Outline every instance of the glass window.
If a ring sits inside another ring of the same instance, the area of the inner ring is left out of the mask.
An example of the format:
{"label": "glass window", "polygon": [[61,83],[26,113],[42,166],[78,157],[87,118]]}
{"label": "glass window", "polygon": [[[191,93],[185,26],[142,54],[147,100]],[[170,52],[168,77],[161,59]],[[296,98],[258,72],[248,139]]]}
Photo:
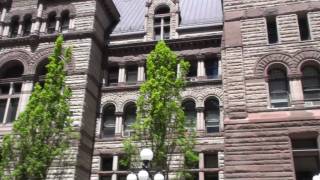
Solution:
{"label": "glass window", "polygon": [[10,28],[10,37],[13,38],[17,37],[18,36],[19,24],[19,17],[14,17],[13,19],[12,17]]}
{"label": "glass window", "polygon": [[308,19],[308,15],[305,13],[301,13],[303,14],[298,14],[298,22],[300,34],[300,37],[302,41],[306,40],[310,40],[311,39],[310,34],[309,24]]}
{"label": "glass window", "polygon": [[205,60],[205,65],[206,75],[208,79],[213,79],[218,78],[218,76],[219,62],[217,58],[209,58]]}
{"label": "glass window", "polygon": [[136,106],[135,104],[131,104],[129,105],[125,108],[124,121],[124,136],[130,136],[132,132],[132,124],[135,122],[136,118]]}
{"label": "glass window", "polygon": [[47,32],[48,34],[52,34],[55,33],[56,25],[56,21],[57,21],[56,17],[56,13],[54,12],[53,12],[49,14],[47,22]]}
{"label": "glass window", "polygon": [[119,68],[117,67],[112,67],[108,69],[108,86],[113,86],[118,84]]}
{"label": "glass window", "polygon": [[278,41],[278,34],[277,25],[276,18],[275,16],[271,16],[266,18],[267,26],[268,39],[270,44],[277,43]]}
{"label": "glass window", "polygon": [[102,133],[101,133],[103,137],[110,137],[114,136],[115,132],[115,125],[116,119],[115,110],[115,106],[113,105],[109,105],[104,109],[103,113],[102,122]]}
{"label": "glass window", "polygon": [[5,81],[5,83],[0,84],[0,123],[12,123],[17,117],[17,113],[21,91],[22,85],[22,79],[21,77],[23,73],[24,69],[22,64],[18,61],[8,61],[3,67],[0,72],[0,79],[1,79]]}
{"label": "glass window", "polygon": [[109,157],[102,157],[101,160],[101,171],[112,171],[113,167],[112,169],[113,165],[113,157],[111,156]]}
{"label": "glass window", "polygon": [[220,112],[219,101],[215,99],[209,99],[205,101],[205,117],[206,127],[207,133],[214,133],[219,132],[220,122]]}
{"label": "glass window", "polygon": [[[204,154],[204,166],[206,169],[215,168],[219,168],[218,159],[218,154]],[[218,171],[214,172],[205,172],[205,180],[218,180]]]}
{"label": "glass window", "polygon": [[313,176],[319,173],[319,152],[316,138],[309,138],[307,139],[292,139],[292,145],[294,162],[295,168],[296,180],[312,180]]}
{"label": "glass window", "polygon": [[289,105],[289,92],[288,81],[286,73],[287,72],[281,69],[271,69],[268,74],[269,74],[269,87],[271,102],[271,107],[277,108],[280,107],[288,107]]}
{"label": "glass window", "polygon": [[24,17],[23,28],[23,36],[27,36],[30,35],[31,31],[32,23],[32,19],[31,15],[28,15]]}
{"label": "glass window", "polygon": [[61,25],[60,32],[64,33],[68,31],[69,29],[69,21],[70,23],[69,11],[64,11],[63,13],[62,11],[61,20]]}
{"label": "glass window", "polygon": [[188,61],[190,65],[189,70],[187,76],[187,80],[191,80],[195,77],[197,77],[197,68],[198,64],[197,61]]}
{"label": "glass window", "polygon": [[154,25],[154,39],[157,40],[170,39],[170,8],[167,6],[161,6],[157,8],[155,12]]}
{"label": "glass window", "polygon": [[302,76],[302,81],[304,97],[305,101],[320,101],[320,75],[319,71],[316,67],[312,66],[307,66],[302,69],[303,78]]}
{"label": "glass window", "polygon": [[183,108],[185,115],[185,121],[186,127],[196,127],[197,114],[196,111],[195,103],[192,101],[187,101],[185,102],[184,102],[182,106],[183,106]]}
{"label": "glass window", "polygon": [[138,67],[136,66],[128,66],[126,69],[126,83],[129,84],[135,84],[137,83],[138,71]]}

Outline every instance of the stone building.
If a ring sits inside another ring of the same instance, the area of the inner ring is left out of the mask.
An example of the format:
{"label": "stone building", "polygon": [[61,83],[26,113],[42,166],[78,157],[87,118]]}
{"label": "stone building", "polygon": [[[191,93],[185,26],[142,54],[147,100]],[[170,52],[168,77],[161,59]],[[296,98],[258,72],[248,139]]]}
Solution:
{"label": "stone building", "polygon": [[[191,63],[186,91],[182,92],[184,109],[188,120],[195,122],[197,133],[195,150],[199,153],[199,165],[192,170],[197,180],[245,180],[249,179],[262,180],[311,180],[313,175],[319,172],[319,147],[320,117],[320,4],[318,0],[130,0],[0,0],[0,136],[11,131],[12,123],[18,113],[24,109],[35,82],[42,81],[48,56],[52,50],[54,40],[58,33],[64,34],[66,45],[73,45],[73,61],[68,66],[68,83],[73,91],[71,106],[75,126],[80,133],[80,139],[73,146],[65,168],[53,167],[47,179],[57,179],[55,175],[62,175],[62,179],[120,180],[125,179],[128,169],[119,164],[120,159],[124,156],[121,141],[132,133],[130,127],[136,116],[135,102],[138,96],[139,85],[146,79],[145,66],[146,57],[158,40],[163,39],[180,56]],[[177,156],[171,168],[178,168],[181,157]]]}

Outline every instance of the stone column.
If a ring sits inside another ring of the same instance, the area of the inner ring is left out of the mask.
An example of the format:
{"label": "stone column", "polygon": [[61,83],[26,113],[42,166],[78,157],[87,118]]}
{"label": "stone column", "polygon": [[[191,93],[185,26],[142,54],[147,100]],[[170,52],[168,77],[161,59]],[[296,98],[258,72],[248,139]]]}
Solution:
{"label": "stone column", "polygon": [[20,37],[23,35],[23,19],[20,21],[19,22],[18,32],[17,36]]}
{"label": "stone column", "polygon": [[200,79],[204,79],[206,75],[205,68],[204,59],[205,61],[205,56],[201,55],[202,56],[197,56],[197,78]]}
{"label": "stone column", "polygon": [[41,3],[40,2],[37,10],[37,15],[36,20],[34,24],[34,28],[33,26],[31,33],[34,34],[38,34],[40,30],[41,19],[43,12],[43,4]]}
{"label": "stone column", "polygon": [[27,80],[29,81],[25,81],[22,85],[21,90],[21,94],[18,107],[17,113],[18,113],[22,112],[25,108],[28,102],[28,101],[33,89],[33,81],[31,80]]}
{"label": "stone column", "polygon": [[40,34],[42,34],[46,33],[47,24],[47,20],[45,19],[43,19],[43,20],[40,27]]}
{"label": "stone column", "polygon": [[5,6],[2,10],[0,20],[0,39],[2,37],[5,24],[4,23],[5,16],[7,11],[7,9]]}
{"label": "stone column", "polygon": [[196,108],[197,114],[197,121],[196,125],[197,133],[198,135],[202,135],[206,132],[205,127],[204,111],[204,107],[198,107]]}
{"label": "stone column", "polygon": [[[118,155],[114,155],[113,158],[112,170],[115,171],[119,170],[118,169],[118,165],[119,157]],[[117,174],[113,174],[112,176],[112,180],[117,180]]]}
{"label": "stone column", "polygon": [[139,63],[138,68],[138,80],[137,78],[138,83],[141,83],[145,81],[145,68],[144,64],[145,66],[144,62],[140,62],[142,63]]}
{"label": "stone column", "polygon": [[298,107],[303,107],[304,105],[303,88],[302,89],[301,76],[299,75],[292,75],[289,77],[289,81],[290,97],[290,105]]}
{"label": "stone column", "polygon": [[205,168],[204,157],[204,153],[200,152],[202,153],[199,153],[199,170],[200,168],[199,176],[199,180],[205,180],[205,173],[202,171],[200,170],[203,170]]}
{"label": "stone column", "polygon": [[115,127],[116,125],[115,130],[115,137],[120,137],[122,136],[122,132],[123,128],[122,129],[123,125],[123,113],[121,112],[116,112],[116,122]]}
{"label": "stone column", "polygon": [[222,67],[221,54],[219,54],[217,55],[218,61],[218,78],[221,78],[222,76]]}
{"label": "stone column", "polygon": [[120,85],[124,85],[126,82],[126,76],[125,65],[123,64],[119,64],[119,69],[118,84]]}
{"label": "stone column", "polygon": [[61,18],[62,17],[58,16],[56,18],[56,24],[55,31],[56,33],[60,32],[60,22]]}

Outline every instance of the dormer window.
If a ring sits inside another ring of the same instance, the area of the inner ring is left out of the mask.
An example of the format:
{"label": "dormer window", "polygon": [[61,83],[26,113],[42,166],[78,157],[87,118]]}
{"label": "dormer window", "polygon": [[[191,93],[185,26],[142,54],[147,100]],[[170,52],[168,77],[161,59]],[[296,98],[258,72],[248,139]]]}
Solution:
{"label": "dormer window", "polygon": [[10,28],[10,37],[13,38],[17,37],[18,36],[19,26],[19,18],[20,17],[16,16],[12,18]]}
{"label": "dormer window", "polygon": [[64,33],[68,31],[69,29],[69,24],[70,20],[69,11],[63,11],[61,15],[61,25],[60,32]]}
{"label": "dormer window", "polygon": [[56,26],[56,20],[57,22],[56,18],[56,14],[57,13],[53,12],[49,14],[47,24],[47,33],[49,34],[53,34],[55,32]]}
{"label": "dormer window", "polygon": [[27,15],[24,17],[23,26],[23,36],[27,36],[30,35],[31,31],[32,23],[32,19],[31,15]]}
{"label": "dormer window", "polygon": [[154,40],[158,40],[169,39],[170,37],[170,8],[167,6],[161,6],[157,8],[155,12],[154,23]]}

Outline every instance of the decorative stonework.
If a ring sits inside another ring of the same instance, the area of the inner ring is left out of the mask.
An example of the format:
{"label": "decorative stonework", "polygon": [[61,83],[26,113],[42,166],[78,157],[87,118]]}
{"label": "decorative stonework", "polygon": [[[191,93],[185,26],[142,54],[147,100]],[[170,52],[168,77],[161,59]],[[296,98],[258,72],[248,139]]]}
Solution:
{"label": "decorative stonework", "polygon": [[24,10],[21,10],[17,11],[19,10],[9,12],[6,16],[4,22],[8,24],[9,23],[10,23],[12,18],[14,17],[18,17],[18,21],[21,22],[23,22],[25,16],[27,15],[31,15],[33,21],[34,20],[35,20],[37,12],[35,9],[28,9]]}
{"label": "decorative stonework", "polygon": [[66,11],[70,12],[69,13],[70,18],[74,18],[76,15],[76,11],[75,7],[71,4],[70,3],[66,4],[51,4],[50,3],[46,4],[47,8],[43,11],[42,17],[44,20],[47,19],[49,14],[53,12],[55,12],[57,16],[58,19],[60,17],[62,12]]}
{"label": "decorative stonework", "polygon": [[24,74],[29,74],[30,72],[31,56],[32,55],[28,52],[24,50],[20,49],[13,49],[6,52],[0,54],[0,69],[1,69],[3,65],[10,61],[16,60],[22,63],[24,67]]}

